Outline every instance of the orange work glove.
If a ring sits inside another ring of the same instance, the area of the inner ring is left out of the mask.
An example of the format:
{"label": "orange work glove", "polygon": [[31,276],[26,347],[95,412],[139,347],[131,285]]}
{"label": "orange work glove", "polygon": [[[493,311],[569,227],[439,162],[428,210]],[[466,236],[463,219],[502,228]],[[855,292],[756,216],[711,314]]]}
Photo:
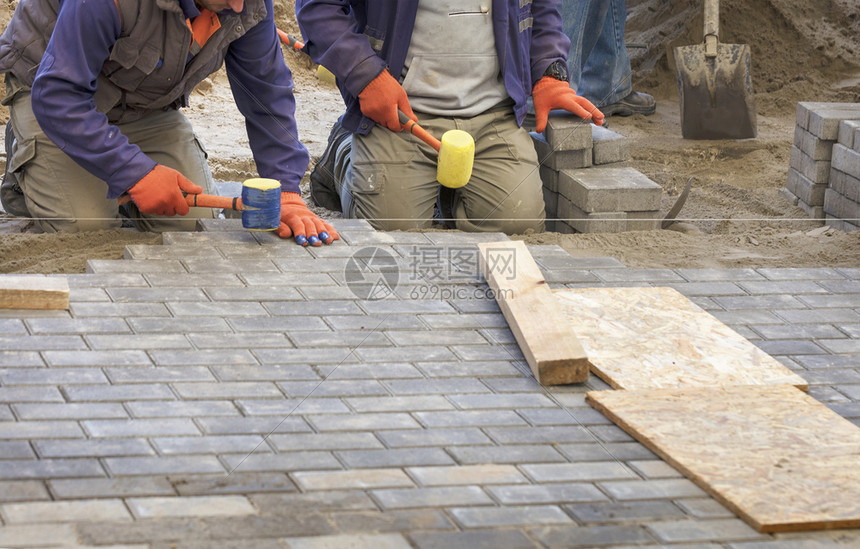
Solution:
{"label": "orange work glove", "polygon": [[418,121],[410,106],[406,92],[396,79],[387,70],[383,70],[380,74],[367,85],[359,94],[360,109],[363,114],[383,126],[395,132],[402,132],[402,126],[399,120],[398,109],[416,122]]}
{"label": "orange work glove", "polygon": [[172,216],[177,215],[185,215],[189,213],[189,207],[183,193],[192,194],[199,194],[203,191],[202,187],[196,185],[176,170],[162,165],[159,164],[127,191],[141,212],[152,215]]}
{"label": "orange work glove", "polygon": [[575,91],[571,89],[568,83],[545,75],[535,84],[532,93],[536,119],[536,132],[541,133],[545,130],[548,119],[549,112],[554,109],[564,109],[586,120],[593,120],[594,124],[601,126],[604,121],[604,115],[592,103],[585,98],[577,95]]}
{"label": "orange work glove", "polygon": [[281,224],[277,232],[280,237],[285,238],[294,237],[297,243],[303,246],[320,246],[324,241],[327,245],[335,240],[339,239],[339,235],[333,227],[309,210],[299,194],[290,192],[281,192]]}

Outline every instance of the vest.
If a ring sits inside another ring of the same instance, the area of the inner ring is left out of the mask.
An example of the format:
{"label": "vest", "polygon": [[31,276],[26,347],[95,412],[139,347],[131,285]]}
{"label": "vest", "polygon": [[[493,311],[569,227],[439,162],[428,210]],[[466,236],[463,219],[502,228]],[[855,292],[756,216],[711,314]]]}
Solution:
{"label": "vest", "polygon": [[[243,35],[267,15],[264,0],[246,0],[243,14],[218,15],[221,26],[189,62],[188,58],[191,34],[178,0],[116,0],[122,23],[121,32],[100,72],[94,99],[97,110],[106,114],[111,123],[127,123],[141,118],[149,112],[187,106],[187,98],[196,85],[221,67],[229,44]],[[0,39],[0,72],[10,72],[27,86],[31,86],[54,27],[59,9],[59,0],[20,0],[13,17]]]}

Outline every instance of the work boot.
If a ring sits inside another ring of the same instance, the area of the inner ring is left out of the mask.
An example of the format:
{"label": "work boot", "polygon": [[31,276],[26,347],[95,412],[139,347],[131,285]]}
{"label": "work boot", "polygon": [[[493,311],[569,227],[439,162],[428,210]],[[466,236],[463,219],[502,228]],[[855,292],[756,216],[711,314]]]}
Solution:
{"label": "work boot", "polygon": [[650,115],[655,113],[656,109],[656,102],[651,95],[644,93],[632,91],[630,94],[615,103],[600,107],[600,111],[607,117],[615,115],[624,116],[630,116],[634,114]]}
{"label": "work boot", "polygon": [[352,134],[343,128],[340,119],[334,123],[329,135],[326,148],[323,153],[318,159],[310,175],[310,195],[316,205],[335,211],[341,211],[341,201],[335,178],[338,150],[343,146],[346,139],[351,139]]}

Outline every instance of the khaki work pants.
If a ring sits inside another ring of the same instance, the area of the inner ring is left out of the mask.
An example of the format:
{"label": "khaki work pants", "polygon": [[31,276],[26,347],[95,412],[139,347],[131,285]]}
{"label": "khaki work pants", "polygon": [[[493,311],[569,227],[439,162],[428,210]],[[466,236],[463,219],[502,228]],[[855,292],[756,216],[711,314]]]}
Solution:
{"label": "khaki work pants", "polygon": [[[16,179],[24,195],[25,203],[30,215],[45,232],[76,232],[119,228],[122,223],[116,199],[107,199],[108,184],[86,171],[55,145],[42,131],[33,113],[29,89],[20,85],[14,77],[7,76],[7,99],[10,109],[10,122],[14,135],[14,142],[9,150],[7,173]],[[138,121],[116,126],[128,139],[156,162],[178,170],[189,179],[204,188],[204,193],[212,193],[213,182],[205,150],[194,133],[190,123],[182,113],[176,110],[168,110],[149,115]],[[197,218],[213,217],[214,213],[211,208],[192,208],[187,216],[168,217],[146,216],[129,203],[132,219],[138,229],[146,231],[193,231],[196,227]]]}
{"label": "khaki work pants", "polygon": [[[469,184],[454,191],[452,211],[456,228],[465,231],[503,232],[509,234],[522,233],[529,229],[543,233],[545,222],[545,208],[536,152],[528,132],[517,125],[510,107],[496,109],[469,119],[439,117],[426,114],[418,114],[420,124],[438,139],[449,129],[461,129],[472,135],[476,144],[474,167]],[[336,160],[335,178],[345,216],[367,219],[375,228],[385,230],[430,229],[440,185],[436,181],[437,152],[408,132],[396,133],[377,125],[367,136],[353,135],[351,147],[340,147],[351,155],[351,161]]]}

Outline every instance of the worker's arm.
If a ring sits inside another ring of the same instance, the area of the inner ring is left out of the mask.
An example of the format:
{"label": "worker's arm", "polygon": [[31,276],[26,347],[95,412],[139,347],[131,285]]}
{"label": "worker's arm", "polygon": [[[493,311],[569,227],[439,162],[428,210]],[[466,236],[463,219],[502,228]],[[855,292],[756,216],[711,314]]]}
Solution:
{"label": "worker's arm", "polygon": [[555,61],[561,61],[566,62],[570,47],[570,40],[563,31],[562,18],[559,9],[560,2],[549,0],[534,0],[531,4],[532,26],[530,52],[530,66],[532,85],[536,84],[543,76],[548,67]]}
{"label": "worker's arm", "polygon": [[85,169],[108,184],[108,198],[117,198],[154,170],[156,163],[128,140],[116,127],[109,124],[106,116],[97,111],[93,99],[97,84],[97,77],[121,30],[119,14],[114,0],[89,0],[85,2],[61,2],[56,25],[33,84],[31,97],[34,114],[45,134],[62,150]]}
{"label": "worker's arm", "polygon": [[299,183],[307,168],[309,160],[308,152],[299,140],[295,117],[296,106],[294,97],[292,76],[284,61],[274,21],[272,1],[266,0],[267,16],[240,38],[230,44],[225,60],[226,69],[234,99],[239,110],[245,119],[251,149],[260,176],[281,181],[283,191],[299,193]]}
{"label": "worker's arm", "polygon": [[350,11],[351,4],[356,3],[349,0],[296,0],[296,16],[303,35],[306,40],[305,50],[315,62],[324,66],[336,76],[340,85],[354,97],[358,97],[368,84],[384,71],[387,63],[372,49],[367,36],[356,32],[357,22]]}

